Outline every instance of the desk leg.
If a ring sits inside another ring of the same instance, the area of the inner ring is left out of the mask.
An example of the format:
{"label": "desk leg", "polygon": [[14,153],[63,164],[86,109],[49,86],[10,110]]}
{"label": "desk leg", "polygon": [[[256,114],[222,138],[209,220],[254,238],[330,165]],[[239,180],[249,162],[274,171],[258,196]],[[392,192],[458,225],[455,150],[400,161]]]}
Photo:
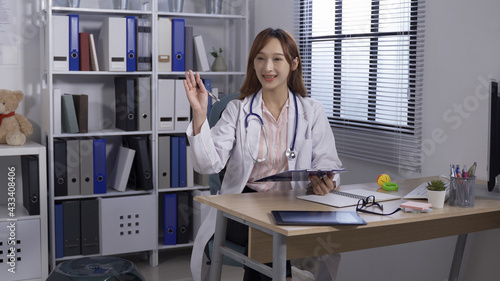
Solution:
{"label": "desk leg", "polygon": [[278,233],[274,233],[273,236],[273,277],[273,281],[286,281],[286,237],[283,235]]}
{"label": "desk leg", "polygon": [[224,216],[222,211],[218,210],[217,213],[216,225],[215,232],[213,248],[211,263],[210,270],[210,281],[221,281],[222,263],[222,254],[219,248],[224,245],[225,238],[226,234],[227,218]]}
{"label": "desk leg", "polygon": [[461,264],[463,257],[466,242],[468,234],[460,234],[462,235],[458,235],[454,254],[452,263],[448,280],[450,281],[454,281],[458,280]]}

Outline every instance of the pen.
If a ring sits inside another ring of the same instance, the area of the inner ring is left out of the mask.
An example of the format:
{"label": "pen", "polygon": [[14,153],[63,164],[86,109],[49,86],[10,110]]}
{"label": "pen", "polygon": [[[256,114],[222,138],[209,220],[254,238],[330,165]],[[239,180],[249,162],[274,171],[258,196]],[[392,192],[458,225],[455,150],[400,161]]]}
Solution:
{"label": "pen", "polygon": [[471,166],[468,171],[468,177],[473,177],[475,174],[475,172],[477,164],[475,161]]}
{"label": "pen", "polygon": [[[209,96],[213,98],[213,99],[218,102],[221,100],[209,91],[207,90],[206,90]],[[198,83],[196,84],[197,88],[200,88]]]}
{"label": "pen", "polygon": [[207,89],[207,92],[209,95],[210,96],[216,101],[218,102],[221,100],[209,91]]}

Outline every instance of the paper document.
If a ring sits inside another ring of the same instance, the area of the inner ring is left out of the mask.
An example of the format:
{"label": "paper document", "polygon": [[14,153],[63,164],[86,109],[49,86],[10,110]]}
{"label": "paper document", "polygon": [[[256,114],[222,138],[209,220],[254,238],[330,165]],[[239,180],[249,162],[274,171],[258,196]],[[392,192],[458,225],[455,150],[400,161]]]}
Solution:
{"label": "paper document", "polygon": [[310,201],[335,207],[340,207],[353,206],[357,204],[360,199],[363,199],[371,195],[375,196],[375,201],[377,202],[400,199],[400,197],[394,195],[373,191],[362,189],[354,189],[352,190],[342,191],[334,190],[329,193],[325,195],[307,195],[297,196],[298,200],[299,199]]}

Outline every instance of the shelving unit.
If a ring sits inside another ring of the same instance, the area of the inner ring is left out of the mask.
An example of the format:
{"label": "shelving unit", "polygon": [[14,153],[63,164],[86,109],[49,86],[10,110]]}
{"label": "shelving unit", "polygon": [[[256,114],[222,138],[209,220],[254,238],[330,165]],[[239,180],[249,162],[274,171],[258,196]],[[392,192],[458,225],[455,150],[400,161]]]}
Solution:
{"label": "shelving unit", "polygon": [[[184,130],[163,131],[159,129],[159,97],[158,80],[163,79],[183,79],[185,71],[158,72],[158,33],[157,18],[185,18],[185,26],[193,26],[193,35],[202,35],[210,65],[213,60],[208,53],[214,47],[224,49],[224,57],[229,69],[224,72],[199,72],[202,77],[211,79],[213,88],[218,88],[221,95],[237,92],[244,78],[248,51],[248,0],[225,3],[222,14],[205,14],[204,1],[192,0],[185,0],[183,13],[174,13],[164,10],[165,0],[136,0],[128,10],[116,10],[112,8],[113,0],[101,1],[81,1],[81,8],[60,7],[57,0],[44,0],[42,5],[44,44],[45,48],[42,54],[44,61],[42,100],[44,102],[42,116],[42,137],[47,147],[47,153],[49,224],[49,233],[56,233],[55,212],[55,205],[65,202],[95,199],[99,202],[101,223],[110,219],[101,211],[121,200],[130,201],[131,206],[138,200],[148,200],[153,197],[154,203],[141,206],[145,213],[136,215],[142,217],[152,210],[154,215],[147,218],[156,222],[154,226],[141,230],[140,234],[149,237],[153,236],[158,243],[153,247],[147,246],[143,249],[134,249],[126,248],[120,252],[103,248],[104,238],[109,239],[111,233],[100,234],[100,250],[97,256],[111,251],[117,254],[136,252],[147,252],[150,264],[154,266],[158,264],[158,251],[192,246],[192,239],[187,243],[172,245],[163,245],[162,216],[163,211],[161,201],[164,194],[175,192],[189,192],[206,189],[207,186],[191,184],[186,187],[166,188],[159,188],[159,179],[158,168],[160,156],[159,137],[164,136],[176,136],[185,134]],[[117,71],[66,71],[54,70],[51,60],[54,47],[53,16],[75,14],[79,15],[80,32],[88,32],[95,35],[96,44],[102,22],[106,17],[119,17],[134,16],[138,18],[148,18],[151,22],[151,41],[152,67],[150,71],[121,72]],[[60,139],[64,140],[102,138],[106,139],[106,150],[107,174],[110,175],[123,136],[147,136],[152,170],[153,190],[135,190],[127,188],[125,192],[116,191],[108,187],[105,194],[55,196],[56,179],[55,174],[54,141]],[[114,77],[149,77],[151,82],[151,130],[143,131],[124,131],[116,128],[114,104],[115,100]],[[55,131],[55,122],[59,122],[53,114],[60,110],[54,97],[54,89],[60,89],[62,93],[87,94],[89,102],[88,133],[63,133]],[[56,258],[56,242],[55,235],[50,235],[50,264],[52,269],[58,262],[81,257],[83,255],[73,255]]]}
{"label": "shelving unit", "polygon": [[[48,228],[46,172],[46,150],[44,146],[33,142],[27,142],[22,146],[16,146],[0,145],[0,165],[4,174],[0,178],[0,275],[0,279],[5,281],[24,280],[45,280],[48,276]],[[39,212],[31,213],[24,207],[23,199],[31,194],[24,194],[24,190],[30,183],[22,181],[23,173],[29,173],[29,170],[22,170],[21,157],[33,155],[38,167],[38,196],[34,195],[28,199],[39,206]]]}

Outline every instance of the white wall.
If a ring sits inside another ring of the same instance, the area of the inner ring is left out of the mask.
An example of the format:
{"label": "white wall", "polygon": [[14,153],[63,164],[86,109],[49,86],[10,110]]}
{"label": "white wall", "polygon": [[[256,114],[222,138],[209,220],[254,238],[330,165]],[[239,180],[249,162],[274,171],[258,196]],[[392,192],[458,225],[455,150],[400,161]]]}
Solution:
{"label": "white wall", "polygon": [[[465,164],[469,165],[474,161],[478,162],[477,176],[481,179],[486,179],[487,124],[488,102],[486,96],[488,87],[484,83],[491,77],[500,80],[500,8],[500,1],[461,1],[446,0],[434,1],[428,0],[426,4],[426,30],[424,84],[423,153],[424,157],[422,174],[409,174],[401,170],[368,163],[354,159],[341,158],[344,164],[351,172],[342,175],[342,183],[373,182],[380,173],[388,173],[394,178],[399,178],[447,174],[450,163]],[[343,254],[338,277],[339,281],[358,280],[447,280],[455,246],[456,236],[432,240],[353,252]],[[500,237],[500,229],[470,234],[463,262],[460,280],[493,280],[491,276],[500,276],[499,258],[500,244],[497,237]],[[252,7],[254,11],[254,35],[264,27],[281,27],[290,31],[294,30],[294,8],[291,0],[256,0]]]}
{"label": "white wall", "polygon": [[250,39],[250,44],[254,37],[262,30],[269,27],[276,28],[281,28],[288,31],[294,35],[294,5],[292,1],[281,0],[271,1],[255,0],[257,1],[249,1],[250,17],[250,34],[253,34]]}
{"label": "white wall", "polygon": [[22,114],[30,120],[34,127],[34,134],[28,139],[40,142],[40,118],[41,114],[40,101],[40,52],[41,54],[39,30],[40,21],[39,14],[35,12],[39,1],[34,0],[16,1],[9,0],[3,2],[2,21],[0,24],[0,73],[1,89],[16,90],[20,90],[24,92],[25,97],[18,107],[16,113]]}

